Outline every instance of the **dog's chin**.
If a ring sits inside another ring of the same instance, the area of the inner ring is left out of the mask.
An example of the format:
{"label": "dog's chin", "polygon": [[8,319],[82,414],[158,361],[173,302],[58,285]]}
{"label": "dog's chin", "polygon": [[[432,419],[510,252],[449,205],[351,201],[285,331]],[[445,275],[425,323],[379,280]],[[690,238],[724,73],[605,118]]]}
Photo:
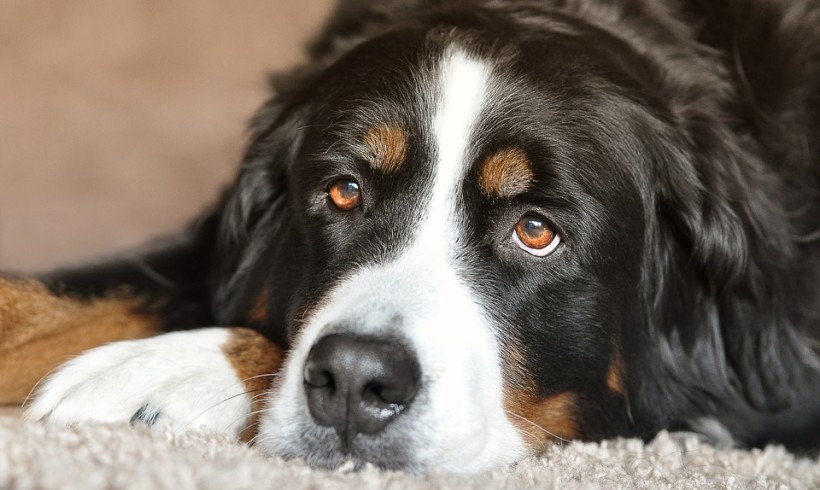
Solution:
{"label": "dog's chin", "polygon": [[400,440],[389,431],[377,436],[358,434],[345,446],[333,429],[305,423],[305,428],[300,439],[291,441],[277,441],[272,445],[262,445],[262,449],[286,460],[301,460],[313,468],[331,471],[342,469],[357,471],[370,466],[383,470],[401,471],[419,475],[426,473],[429,469],[412,458],[413,452],[409,442]]}
{"label": "dog's chin", "polygon": [[286,424],[277,423],[272,417],[264,417],[260,425],[260,431],[255,443],[260,450],[267,454],[289,460],[301,460],[313,468],[334,471],[341,469],[355,471],[370,466],[383,470],[398,471],[421,476],[434,472],[459,473],[474,473],[510,466],[531,453],[514,441],[507,444],[491,436],[492,431],[481,431],[461,438],[472,442],[472,449],[458,445],[446,447],[452,440],[441,440],[423,435],[425,424],[411,418],[397,420],[377,435],[357,434],[346,446],[334,429],[318,425],[307,417],[299,417],[299,421]]}

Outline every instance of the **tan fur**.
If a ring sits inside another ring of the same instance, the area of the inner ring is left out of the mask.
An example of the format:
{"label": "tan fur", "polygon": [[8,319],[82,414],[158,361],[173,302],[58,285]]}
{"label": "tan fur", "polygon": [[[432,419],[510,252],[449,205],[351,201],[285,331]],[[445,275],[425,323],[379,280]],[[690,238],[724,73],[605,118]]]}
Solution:
{"label": "tan fur", "polygon": [[505,369],[504,407],[508,414],[508,418],[519,431],[527,444],[535,451],[542,449],[549,442],[574,439],[580,434],[576,411],[576,395],[571,392],[562,392],[546,397],[538,397],[536,385],[524,367],[526,354],[519,343],[511,340],[504,346]]}
{"label": "tan fur", "polygon": [[392,125],[377,125],[370,129],[364,136],[364,142],[373,154],[372,166],[386,173],[393,173],[397,171],[405,161],[407,150],[407,137],[405,132],[402,128]]}
{"label": "tan fur", "polygon": [[269,289],[266,286],[257,297],[250,312],[249,320],[254,323],[264,323],[268,316]]}
{"label": "tan fur", "polygon": [[607,377],[607,385],[611,392],[621,395],[624,395],[623,375],[624,369],[623,360],[619,357],[617,357],[610,366]]}
{"label": "tan fur", "polygon": [[245,328],[235,328],[230,330],[230,338],[223,347],[223,351],[245,386],[252,399],[252,409],[253,417],[241,434],[241,439],[249,440],[254,436],[259,415],[259,411],[263,408],[264,394],[270,388],[273,379],[282,364],[283,354],[280,348],[258,332]]}
{"label": "tan fur", "polygon": [[34,386],[42,377],[72,356],[90,348],[112,341],[142,338],[152,335],[159,330],[159,323],[153,318],[133,312],[140,300],[133,298],[115,298],[84,301],[52,295],[42,284],[33,281],[11,281],[0,278],[0,404],[14,404],[22,402]]}
{"label": "tan fur", "polygon": [[480,171],[479,180],[479,185],[483,193],[489,197],[508,198],[526,191],[531,187],[534,177],[531,163],[523,151],[519,149],[510,148],[501,150],[489,156],[484,162]]}
{"label": "tan fur", "polygon": [[530,389],[509,390],[505,395],[505,408],[510,412],[509,419],[519,430],[530,447],[535,450],[542,449],[544,445],[550,442],[573,439],[579,437],[579,428],[576,413],[576,395],[571,392],[562,392],[546,397],[536,397]]}

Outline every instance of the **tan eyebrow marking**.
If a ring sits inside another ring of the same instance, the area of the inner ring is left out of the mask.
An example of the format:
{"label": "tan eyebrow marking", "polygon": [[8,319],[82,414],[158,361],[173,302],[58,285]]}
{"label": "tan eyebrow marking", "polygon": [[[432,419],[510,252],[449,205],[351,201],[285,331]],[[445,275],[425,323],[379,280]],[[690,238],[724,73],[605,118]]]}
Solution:
{"label": "tan eyebrow marking", "polygon": [[531,162],[522,150],[515,148],[509,148],[500,150],[486,158],[480,171],[479,184],[484,194],[490,197],[510,197],[526,191],[531,187],[534,177]]}
{"label": "tan eyebrow marking", "polygon": [[373,154],[372,164],[375,168],[383,171],[387,173],[392,173],[398,170],[404,162],[406,158],[407,148],[407,135],[403,129],[395,125],[381,124],[373,127],[365,134],[363,140]]}

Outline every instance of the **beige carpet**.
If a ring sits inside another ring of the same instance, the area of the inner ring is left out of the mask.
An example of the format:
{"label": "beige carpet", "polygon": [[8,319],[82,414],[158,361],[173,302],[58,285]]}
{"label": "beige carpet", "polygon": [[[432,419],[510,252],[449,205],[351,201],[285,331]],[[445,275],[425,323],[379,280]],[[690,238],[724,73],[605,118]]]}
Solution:
{"label": "beige carpet", "polygon": [[526,460],[513,468],[469,477],[439,475],[417,478],[399,473],[386,473],[370,468],[360,472],[340,471],[329,473],[312,470],[298,462],[286,462],[262,455],[252,448],[219,438],[199,435],[154,434],[121,426],[88,426],[79,431],[34,424],[22,424],[16,417],[0,417],[0,488],[41,489],[100,489],[123,488],[168,489],[327,489],[506,488],[638,488],[737,489],[754,488],[777,489],[807,489],[820,487],[820,462],[795,457],[776,446],[760,451],[720,451],[701,443],[691,435],[663,433],[648,446],[636,440],[609,441],[599,445],[578,443],[550,448],[543,457]]}

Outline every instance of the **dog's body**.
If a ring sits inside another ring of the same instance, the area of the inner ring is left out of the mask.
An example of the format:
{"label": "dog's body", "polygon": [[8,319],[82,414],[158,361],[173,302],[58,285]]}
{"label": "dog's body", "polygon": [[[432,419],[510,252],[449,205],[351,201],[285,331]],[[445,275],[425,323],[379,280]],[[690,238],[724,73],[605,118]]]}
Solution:
{"label": "dog's body", "polygon": [[312,48],[313,63],[276,81],[277,95],[257,114],[239,177],[222,199],[185,233],[134,257],[30,279],[0,279],[0,391],[7,401],[25,394],[36,379],[70,354],[112,340],[154,337],[110,344],[77,357],[43,382],[28,409],[29,417],[63,423],[124,420],[180,429],[203,428],[237,436],[257,432],[256,443],[272,453],[332,468],[347,459],[414,471],[477,471],[516,461],[554,439],[653,436],[660,428],[698,430],[722,442],[750,445],[778,442],[808,450],[820,445],[820,379],[815,341],[820,337],[820,8],[813,0],[555,0],[529,1],[345,2]]}

